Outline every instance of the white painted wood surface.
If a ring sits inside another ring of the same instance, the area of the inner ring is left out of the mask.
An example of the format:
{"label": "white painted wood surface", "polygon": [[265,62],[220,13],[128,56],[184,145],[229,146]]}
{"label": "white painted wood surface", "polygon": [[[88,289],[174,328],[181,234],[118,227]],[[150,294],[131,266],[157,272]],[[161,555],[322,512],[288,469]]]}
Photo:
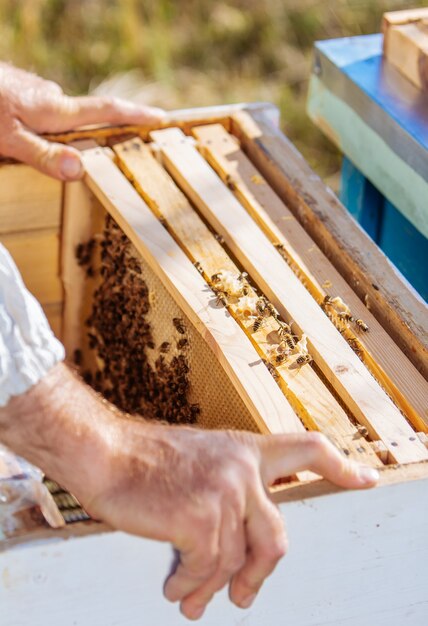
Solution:
{"label": "white painted wood surface", "polygon": [[[426,540],[428,524],[428,479],[382,487],[368,492],[347,492],[280,506],[286,519],[291,543],[290,552],[267,582],[253,608],[242,611],[230,605],[225,592],[218,595],[199,624],[207,626],[426,626],[428,611],[428,544]],[[163,581],[171,560],[170,546],[117,533],[112,533],[64,541],[41,542],[20,546],[0,554],[0,625],[5,626],[120,626],[178,626],[190,623],[178,614],[177,606],[166,603],[161,594]]]}

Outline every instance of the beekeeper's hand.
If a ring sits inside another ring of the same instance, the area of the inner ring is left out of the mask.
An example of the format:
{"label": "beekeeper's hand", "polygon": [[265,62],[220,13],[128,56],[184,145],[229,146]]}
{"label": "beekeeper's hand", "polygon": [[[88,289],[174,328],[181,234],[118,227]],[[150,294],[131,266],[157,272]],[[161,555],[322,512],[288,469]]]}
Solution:
{"label": "beekeeper's hand", "polygon": [[73,493],[93,516],[127,532],[171,543],[179,552],[180,560],[177,568],[166,581],[164,593],[167,599],[180,602],[182,613],[191,619],[199,619],[214,593],[229,584],[231,601],[243,608],[250,606],[264,581],[287,550],[287,538],[279,510],[269,498],[268,487],[275,479],[308,469],[345,488],[371,488],[377,481],[377,471],[357,464],[344,457],[326,438],[318,433],[266,436],[230,431],[205,431],[184,427],[173,427],[124,416],[74,376],[64,364],[58,364],[36,385],[23,395],[14,398],[0,412],[0,439],[13,450],[41,468],[51,477]]}
{"label": "beekeeper's hand", "polygon": [[39,133],[53,133],[65,131],[84,125],[101,123],[118,124],[155,124],[162,119],[164,112],[160,109],[134,104],[118,98],[84,96],[78,97],[66,96],[59,85],[5,63],[0,63],[0,155],[11,157],[28,164],[45,173],[61,180],[77,180],[84,174],[78,151],[62,144],[50,142],[38,136]]}

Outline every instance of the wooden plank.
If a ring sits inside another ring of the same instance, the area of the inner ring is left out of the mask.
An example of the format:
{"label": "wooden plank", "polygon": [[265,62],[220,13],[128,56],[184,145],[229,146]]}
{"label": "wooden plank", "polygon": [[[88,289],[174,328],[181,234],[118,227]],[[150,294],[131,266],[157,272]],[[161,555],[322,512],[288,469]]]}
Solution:
{"label": "wooden plank", "polygon": [[276,192],[303,225],[308,233],[335,266],[346,281],[363,301],[367,299],[370,309],[380,323],[424,376],[428,378],[427,306],[398,274],[385,256],[356,223],[350,218],[349,214],[336,197],[314,173],[297,150],[283,134],[261,116],[241,112],[233,117],[232,133],[237,136],[243,149]]}
{"label": "wooden plank", "polygon": [[61,216],[62,183],[38,172],[29,166],[20,164],[0,165],[0,234],[17,231],[25,231],[50,228],[59,228]]}
{"label": "wooden plank", "polygon": [[212,306],[213,293],[208,289],[205,281],[125,177],[101,149],[93,149],[84,152],[82,156],[86,170],[85,182],[98,199],[110,213],[188,317],[210,346],[257,423],[262,432],[302,432],[304,428],[252,345],[225,309]]}
{"label": "wooden plank", "polygon": [[176,181],[215,229],[221,235],[232,252],[288,322],[293,319],[299,332],[307,335],[310,352],[318,366],[359,422],[367,427],[372,438],[383,440],[389,451],[391,460],[402,463],[428,459],[428,454],[415,435],[414,431],[339,333],[264,234],[195,148],[178,128],[151,132],[162,154],[165,165]]}
{"label": "wooden plank", "polygon": [[62,342],[62,312],[63,302],[58,302],[56,303],[46,304],[42,306],[52,330],[57,338]]}
{"label": "wooden plank", "polygon": [[19,268],[27,287],[39,301],[42,304],[55,303],[62,300],[63,295],[61,282],[59,278],[59,241],[58,232],[54,230],[39,230],[35,231],[2,235],[1,241],[9,251]]}
{"label": "wooden plank", "polygon": [[79,181],[65,184],[62,236],[61,247],[61,274],[64,291],[63,326],[63,342],[68,358],[72,360],[75,350],[82,348],[83,340],[85,311],[88,317],[91,302],[84,302],[85,288],[87,282],[86,269],[77,264],[76,249],[80,243],[88,241],[95,231],[94,223],[104,219],[104,211],[101,217],[100,212],[91,200],[92,195],[85,184]]}
{"label": "wooden plank", "polygon": [[384,31],[388,26],[392,26],[416,22],[421,20],[428,19],[428,7],[418,7],[418,8],[402,10],[400,11],[392,11],[384,13],[382,21],[382,30]]}
{"label": "wooden plank", "polygon": [[[220,270],[228,271],[237,276],[240,271],[173,181],[152,154],[149,145],[145,144],[138,138],[112,146],[119,160],[119,165],[157,217],[166,220],[169,230],[193,262],[199,263],[207,279]],[[350,421],[342,408],[308,364],[299,369],[291,369],[287,366],[278,367],[278,373],[283,383],[283,391],[293,407],[307,428],[319,430],[329,437],[339,448],[367,463],[378,466],[378,459],[369,445]],[[265,360],[269,360],[269,347],[273,342],[268,338],[276,333],[277,325],[272,318],[267,319],[263,327],[257,333],[252,332],[254,321],[242,314],[237,304],[230,303],[229,310],[235,318],[252,338],[256,348]],[[254,291],[250,290],[248,296],[254,295]]]}
{"label": "wooden plank", "polygon": [[349,286],[333,265],[314,242],[288,208],[275,193],[241,149],[236,138],[232,136],[220,124],[193,128],[193,135],[199,140],[201,149],[205,157],[222,179],[226,182],[249,213],[273,242],[284,246],[284,251],[292,268],[303,278],[305,286],[320,304],[326,295],[339,296],[350,308],[354,317],[363,319],[369,327],[369,332],[356,332],[353,326],[345,333],[350,340],[357,340],[363,349],[362,358],[377,379],[417,429],[428,431],[428,384],[419,372],[404,355],[372,314]]}
{"label": "wooden plank", "polygon": [[388,61],[394,65],[402,74],[419,88],[428,90],[428,16],[423,22],[422,20],[386,27],[384,34],[384,54]]}

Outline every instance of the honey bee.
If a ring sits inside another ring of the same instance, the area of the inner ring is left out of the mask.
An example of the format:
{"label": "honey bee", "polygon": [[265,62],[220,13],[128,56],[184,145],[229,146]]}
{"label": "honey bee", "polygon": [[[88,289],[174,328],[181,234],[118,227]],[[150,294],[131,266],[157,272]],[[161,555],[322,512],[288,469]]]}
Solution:
{"label": "honey bee", "polygon": [[248,273],[244,271],[239,274],[238,279],[241,283],[242,282],[248,278]]}
{"label": "honey bee", "polygon": [[196,268],[198,272],[202,274],[203,272],[203,268],[200,262],[199,261],[195,261],[193,264],[195,268]]}
{"label": "honey bee", "polygon": [[257,313],[259,316],[263,316],[266,308],[266,304],[267,304],[265,299],[263,296],[257,299],[255,307]]}
{"label": "honey bee", "polygon": [[170,350],[171,344],[168,342],[166,341],[162,343],[160,347],[160,352],[165,353],[166,353]]}
{"label": "honey bee", "polygon": [[284,322],[278,320],[279,326],[277,332],[281,340],[286,342],[288,346],[292,349],[294,348],[296,341],[296,336],[291,333],[291,329],[290,325]]}
{"label": "honey bee", "polygon": [[223,237],[219,234],[217,233],[214,235],[216,240],[218,241],[220,245],[224,245],[225,241]]}
{"label": "honey bee", "polygon": [[294,350],[296,344],[295,340],[295,336],[289,333],[283,332],[282,331],[281,338],[282,342],[280,343],[284,343],[288,346],[289,350]]}
{"label": "honey bee", "polygon": [[278,317],[278,313],[273,305],[263,296],[257,300],[256,305],[256,310],[259,316],[267,318],[271,316],[276,319]]}
{"label": "honey bee", "polygon": [[294,341],[292,346],[291,346],[284,340],[278,344],[276,351],[279,353],[285,354],[287,357],[290,353],[294,348]]}
{"label": "honey bee", "polygon": [[279,377],[278,373],[276,372],[275,368],[272,363],[271,363],[264,361],[267,368],[270,373],[275,380],[277,380]]}
{"label": "honey bee", "polygon": [[276,365],[280,365],[284,363],[287,359],[288,358],[288,354],[284,352],[282,352],[276,354],[273,360]]}
{"label": "honey bee", "polygon": [[173,323],[178,333],[183,334],[185,334],[186,330],[182,319],[180,318],[173,318]]}
{"label": "honey bee", "polygon": [[211,282],[215,284],[221,282],[222,272],[220,272],[213,274],[211,277]]}
{"label": "honey bee", "polygon": [[323,300],[321,304],[321,308],[322,308],[325,310],[326,307],[332,305],[332,300],[331,296],[327,295],[326,295]]}
{"label": "honey bee", "polygon": [[355,324],[357,325],[359,329],[365,332],[367,332],[369,329],[368,325],[361,319],[360,318],[355,320]]}
{"label": "honey bee", "polygon": [[276,309],[272,303],[268,302],[267,302],[266,306],[266,310],[268,311],[269,316],[274,317],[272,318],[277,319],[279,315],[278,311]]}
{"label": "honey bee", "polygon": [[333,308],[340,320],[353,321],[353,319],[351,311],[344,301],[338,296],[334,298],[328,295],[323,299],[322,308],[331,307]]}
{"label": "honey bee", "polygon": [[227,296],[226,292],[220,290],[216,292],[216,304],[219,305],[227,306],[228,303]]}
{"label": "honey bee", "polygon": [[300,366],[311,362],[312,361],[312,357],[308,354],[300,354],[296,360],[296,363]]}
{"label": "honey bee", "polygon": [[281,253],[283,253],[285,251],[285,247],[283,243],[275,243],[274,245],[277,250]]}
{"label": "honey bee", "polygon": [[258,331],[262,326],[264,322],[264,317],[259,315],[255,320],[253,326],[253,331],[254,333]]}
{"label": "honey bee", "polygon": [[177,343],[177,347],[178,349],[182,349],[186,346],[188,345],[188,339],[186,338],[181,338]]}

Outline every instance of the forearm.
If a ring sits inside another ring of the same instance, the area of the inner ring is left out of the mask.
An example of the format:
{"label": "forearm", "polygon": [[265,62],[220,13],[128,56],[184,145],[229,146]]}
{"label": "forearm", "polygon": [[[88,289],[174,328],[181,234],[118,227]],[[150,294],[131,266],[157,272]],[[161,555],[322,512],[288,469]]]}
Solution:
{"label": "forearm", "polygon": [[107,450],[114,448],[117,433],[116,418],[110,405],[104,403],[63,364],[58,364],[50,370],[43,379],[23,395],[12,398],[6,407],[0,408],[0,441],[12,450],[36,465],[72,492],[79,493],[83,486],[88,495],[95,487],[95,479],[106,473]]}

